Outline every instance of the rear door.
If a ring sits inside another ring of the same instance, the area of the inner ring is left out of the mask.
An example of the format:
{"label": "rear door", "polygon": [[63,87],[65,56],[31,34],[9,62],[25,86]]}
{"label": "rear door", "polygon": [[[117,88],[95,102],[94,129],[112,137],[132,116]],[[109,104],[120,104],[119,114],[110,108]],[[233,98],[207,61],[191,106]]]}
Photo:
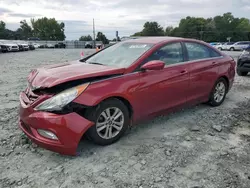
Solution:
{"label": "rear door", "polygon": [[159,48],[148,57],[144,62],[144,63],[148,62],[152,60],[160,60],[165,62],[165,68],[161,70],[153,71],[147,71],[139,73],[140,85],[136,93],[137,97],[136,101],[137,101],[139,108],[140,106],[141,115],[144,116],[152,115],[158,112],[175,107],[177,107],[185,104],[187,97],[186,93],[188,89],[189,75],[186,63],[184,61],[184,53],[182,45],[179,41],[174,43],[167,44]]}
{"label": "rear door", "polygon": [[223,61],[221,54],[220,54],[211,48],[208,47],[200,43],[192,42],[184,42],[186,48],[190,77],[190,84],[187,99],[188,103],[198,103],[203,102],[208,99],[210,93],[218,77],[219,68],[219,64]]}

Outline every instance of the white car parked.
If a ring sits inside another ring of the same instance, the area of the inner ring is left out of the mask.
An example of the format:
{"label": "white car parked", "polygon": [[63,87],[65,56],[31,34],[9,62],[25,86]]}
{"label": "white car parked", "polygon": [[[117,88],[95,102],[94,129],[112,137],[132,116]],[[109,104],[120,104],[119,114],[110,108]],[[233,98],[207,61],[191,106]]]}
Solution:
{"label": "white car parked", "polygon": [[28,51],[29,49],[29,45],[25,43],[21,42],[20,42],[15,43],[19,46],[19,50],[22,51]]}
{"label": "white car parked", "polygon": [[0,41],[1,45],[6,47],[6,51],[8,52],[19,51],[19,49],[18,45],[7,41]]}
{"label": "white car parked", "polygon": [[220,47],[223,48],[220,50],[229,50],[230,46],[234,44],[236,42],[227,42],[223,43],[224,44]]}
{"label": "white car parked", "polygon": [[36,48],[39,48],[41,46],[39,44],[35,43],[32,45]]}
{"label": "white car parked", "polygon": [[29,50],[29,45],[26,43],[21,43],[21,44],[26,52],[27,51]]}
{"label": "white car parked", "polygon": [[241,41],[237,42],[233,44],[228,47],[228,50],[233,51],[241,51],[248,47],[250,45],[250,41]]}
{"label": "white car parked", "polygon": [[222,50],[222,43],[218,42],[213,42],[209,44],[216,48],[220,50]]}

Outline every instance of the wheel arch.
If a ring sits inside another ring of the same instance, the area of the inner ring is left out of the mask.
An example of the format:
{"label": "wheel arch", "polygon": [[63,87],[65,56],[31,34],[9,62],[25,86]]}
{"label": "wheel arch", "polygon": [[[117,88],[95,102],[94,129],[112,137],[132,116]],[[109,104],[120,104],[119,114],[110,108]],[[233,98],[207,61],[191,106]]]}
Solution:
{"label": "wheel arch", "polygon": [[120,100],[128,109],[130,118],[131,120],[133,116],[133,108],[129,100],[126,98],[122,96],[116,95],[112,96],[110,96],[101,100],[102,101],[99,101],[97,105],[104,101],[112,99],[116,99]]}
{"label": "wheel arch", "polygon": [[230,91],[229,90],[229,87],[230,83],[229,82],[229,78],[225,75],[220,76],[217,80],[218,80],[222,78],[226,80],[227,86],[227,91],[226,92]]}

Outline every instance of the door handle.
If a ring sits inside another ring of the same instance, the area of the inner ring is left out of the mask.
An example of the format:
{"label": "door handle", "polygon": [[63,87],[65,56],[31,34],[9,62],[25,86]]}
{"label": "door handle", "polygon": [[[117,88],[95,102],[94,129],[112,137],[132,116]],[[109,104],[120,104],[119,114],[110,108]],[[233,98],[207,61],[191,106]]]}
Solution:
{"label": "door handle", "polygon": [[187,70],[183,70],[179,73],[183,74],[187,73]]}

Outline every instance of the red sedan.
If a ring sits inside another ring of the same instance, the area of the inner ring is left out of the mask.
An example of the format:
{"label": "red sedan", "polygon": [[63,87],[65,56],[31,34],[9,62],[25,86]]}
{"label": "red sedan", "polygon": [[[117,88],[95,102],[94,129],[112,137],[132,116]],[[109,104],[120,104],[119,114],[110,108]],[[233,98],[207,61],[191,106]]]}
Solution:
{"label": "red sedan", "polygon": [[19,126],[27,136],[40,146],[62,154],[75,155],[79,141],[86,134],[95,144],[106,145],[114,143],[123,135],[127,128],[136,122],[188,106],[206,102],[213,106],[218,106],[222,104],[233,83],[235,74],[235,61],[229,56],[201,41],[181,38],[163,37],[147,37],[128,40],[116,44],[78,61],[53,65],[33,70],[28,77],[29,85],[25,91],[20,93],[20,117]]}

